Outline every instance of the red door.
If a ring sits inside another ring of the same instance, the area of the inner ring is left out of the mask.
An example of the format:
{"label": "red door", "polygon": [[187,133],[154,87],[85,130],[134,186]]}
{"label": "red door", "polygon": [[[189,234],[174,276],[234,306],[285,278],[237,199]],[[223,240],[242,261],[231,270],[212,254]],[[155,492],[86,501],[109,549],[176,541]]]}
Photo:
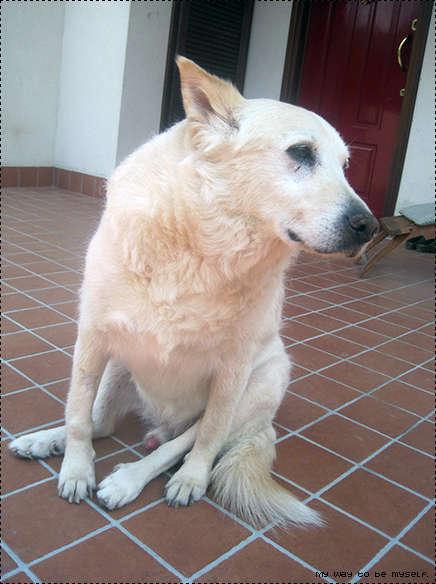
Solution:
{"label": "red door", "polygon": [[311,11],[298,104],[320,114],[336,127],[350,147],[351,155],[348,178],[356,191],[367,203],[376,216],[382,216],[389,182],[402,101],[401,91],[405,86],[407,73],[398,64],[397,51],[402,39],[409,37],[402,45],[403,68],[406,69],[413,39],[412,20],[420,17],[420,2],[400,1],[360,1],[338,0],[331,2],[317,0],[311,3]]}

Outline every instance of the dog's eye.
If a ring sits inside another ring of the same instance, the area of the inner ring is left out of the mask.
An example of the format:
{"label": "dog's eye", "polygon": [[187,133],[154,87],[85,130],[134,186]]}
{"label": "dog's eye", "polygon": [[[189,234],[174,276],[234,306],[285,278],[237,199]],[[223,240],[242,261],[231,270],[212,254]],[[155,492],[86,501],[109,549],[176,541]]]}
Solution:
{"label": "dog's eye", "polygon": [[307,167],[313,167],[316,161],[316,157],[315,152],[312,146],[308,144],[296,144],[288,148],[286,152],[297,164],[306,166]]}

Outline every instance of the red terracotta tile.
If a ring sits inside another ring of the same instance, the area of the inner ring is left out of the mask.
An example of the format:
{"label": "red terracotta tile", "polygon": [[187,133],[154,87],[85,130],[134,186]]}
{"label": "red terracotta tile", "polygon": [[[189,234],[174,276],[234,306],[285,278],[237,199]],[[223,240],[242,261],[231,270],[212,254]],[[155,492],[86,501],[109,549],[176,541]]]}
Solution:
{"label": "red terracotta tile", "polygon": [[308,582],[313,580],[314,573],[285,555],[264,541],[256,540],[237,553],[194,581],[200,584],[215,582],[233,582],[236,576],[239,582]]}
{"label": "red terracotta tile", "polygon": [[[224,553],[249,536],[250,532],[204,501],[199,501],[192,506],[183,508],[173,509],[162,503],[122,523],[127,529],[144,543],[152,548],[175,568],[185,574],[192,574]],[[149,525],[165,525],[165,529],[149,529]],[[183,538],[180,537],[180,529],[183,529]],[[189,530],[184,529],[189,522]]]}
{"label": "red terracotta tile", "polygon": [[21,167],[20,169],[19,176],[20,186],[25,187],[37,186],[37,167]]}
{"label": "red terracotta tile", "polygon": [[394,338],[399,336],[408,331],[405,327],[394,324],[380,318],[374,318],[366,322],[361,323],[361,328],[384,335],[388,337]]}
{"label": "red terracotta tile", "polygon": [[1,389],[2,393],[7,393],[28,387],[33,386],[32,382],[25,378],[5,364],[1,364],[0,367],[1,373],[0,377],[1,381]]}
{"label": "red terracotta tile", "polygon": [[2,584],[34,584],[26,574],[22,572],[21,572],[19,573],[18,573],[14,576],[5,580],[4,580]]}
{"label": "red terracotta tile", "polygon": [[329,332],[343,328],[346,324],[344,322],[326,315],[326,310],[321,313],[315,313],[304,316],[298,318],[296,322],[309,326],[313,327],[322,331]]}
{"label": "red terracotta tile", "polygon": [[342,414],[383,433],[393,437],[397,436],[406,430],[419,420],[415,415],[405,412],[371,397],[363,397],[363,398],[346,407],[341,410]]}
{"label": "red terracotta tile", "polygon": [[303,432],[303,435],[320,444],[354,461],[361,461],[377,450],[386,443],[387,439],[374,432],[336,415],[333,415],[315,424]]}
{"label": "red terracotta tile", "polygon": [[19,333],[7,335],[2,342],[2,355],[4,359],[9,359],[41,352],[51,350],[52,347],[31,334],[26,332],[17,332]]}
{"label": "red terracotta tile", "polygon": [[326,410],[310,403],[305,400],[290,394],[286,394],[275,417],[275,421],[284,426],[292,430],[296,430],[310,422],[315,420],[327,412]]}
{"label": "red terracotta tile", "polygon": [[68,377],[71,372],[71,358],[60,351],[54,350],[50,352],[44,353],[27,357],[20,358],[14,361],[14,366],[38,384],[43,384]]}
{"label": "red terracotta tile", "polygon": [[346,387],[336,382],[321,375],[314,374],[300,380],[294,381],[288,386],[288,390],[308,398],[326,407],[333,409],[357,397],[360,393],[352,389]]}
{"label": "red terracotta tile", "polygon": [[175,582],[177,578],[125,535],[114,529],[110,529],[34,566],[33,570],[42,581],[49,582],[138,582],[139,574],[142,582]]}
{"label": "red terracotta tile", "polygon": [[431,391],[435,391],[435,376],[434,372],[422,368],[418,368],[411,371],[401,376],[400,381],[410,384],[424,390]]}
{"label": "red terracotta tile", "polygon": [[82,193],[91,196],[96,196],[96,179],[94,176],[86,175],[88,174],[83,174],[82,191]]}
{"label": "red terracotta tile", "polygon": [[[105,519],[85,503],[78,505],[72,505],[61,499],[57,495],[55,482],[51,481],[14,495],[5,499],[2,503],[3,518],[6,524],[13,525],[15,529],[9,529],[4,538],[6,542],[23,560],[27,562],[37,558],[107,524]],[[45,537],[40,537],[43,532]]]}
{"label": "red terracotta tile", "polygon": [[369,370],[351,362],[341,362],[328,368],[323,371],[323,375],[332,379],[343,383],[361,391],[369,391],[389,380],[387,376]]}
{"label": "red terracotta tile", "polygon": [[36,461],[24,460],[18,458],[7,448],[9,441],[1,442],[1,457],[2,479],[2,495],[11,492],[38,481],[51,477],[51,473]]}
{"label": "red terracotta tile", "polygon": [[63,418],[64,414],[64,406],[49,396],[39,389],[35,388],[17,394],[7,395],[2,398],[2,423],[5,428],[13,434]]}
{"label": "red terracotta tile", "polygon": [[7,313],[7,312],[26,308],[37,307],[38,303],[27,296],[23,294],[19,293],[13,293],[2,296],[2,308],[3,312]]}
{"label": "red terracotta tile", "polygon": [[[383,584],[394,581],[412,581],[418,584],[431,584],[434,582],[435,572],[434,566],[412,553],[397,546],[395,546],[378,562],[371,569],[372,573],[378,572],[379,573],[383,572],[386,574],[385,579],[379,583]],[[408,576],[404,575],[406,572],[413,573]]]}
{"label": "red terracotta tile", "polygon": [[0,328],[2,336],[11,333],[20,331],[24,330],[7,318],[2,316],[1,317],[1,328]]}
{"label": "red terracotta tile", "polygon": [[32,276],[24,276],[11,279],[9,282],[13,287],[19,290],[25,291],[45,288],[51,284],[45,279],[36,276],[30,275]]}
{"label": "red terracotta tile", "polygon": [[130,445],[140,442],[143,438],[146,432],[146,428],[144,424],[141,419],[136,416],[129,414],[124,419],[117,427],[114,435],[118,438],[123,442]]}
{"label": "red terracotta tile", "polygon": [[[17,564],[15,562],[3,548],[0,548],[0,560],[1,574],[5,574],[12,570],[17,568]],[[6,584],[8,580],[2,580]],[[11,578],[16,580],[16,577]],[[9,582],[12,582],[10,578]]]}
{"label": "red terracotta tile", "polygon": [[435,558],[435,540],[434,536],[435,530],[435,516],[434,509],[430,509],[405,535],[400,541],[430,558]]}
{"label": "red terracotta tile", "polygon": [[[328,572],[329,576],[339,582],[344,582],[344,574],[340,578],[339,571],[350,571],[354,574],[363,566],[387,543],[386,539],[362,525],[322,503],[316,501],[312,506],[321,513],[326,523],[326,527],[294,531],[282,532],[267,532],[267,536],[314,567],[318,571]],[[312,572],[312,577],[306,583],[319,581]],[[351,576],[345,577],[347,582],[351,581]]]}
{"label": "red terracotta tile", "polygon": [[412,387],[399,381],[392,381],[374,393],[373,397],[382,401],[395,405],[422,416],[429,414],[434,407],[434,397],[430,394]]}
{"label": "red terracotta tile", "polygon": [[9,313],[11,317],[20,324],[28,328],[32,328],[54,324],[67,321],[67,318],[61,314],[45,307],[39,307],[35,308],[27,309]]}
{"label": "red terracotta tile", "polygon": [[362,355],[354,357],[351,362],[364,366],[370,369],[391,377],[396,377],[406,372],[411,369],[413,365],[402,360],[398,359],[377,351],[368,351]]}
{"label": "red terracotta tile", "polygon": [[337,361],[337,357],[326,353],[317,349],[304,344],[300,344],[298,345],[294,345],[290,351],[292,361],[301,366],[314,371],[330,365],[336,361]]}
{"label": "red terracotta tile", "polygon": [[303,341],[310,338],[318,336],[323,333],[319,330],[302,324],[291,319],[289,320],[285,320],[282,322],[281,335],[285,337],[299,341]]}
{"label": "red terracotta tile", "polygon": [[70,181],[70,170],[58,169],[57,177],[57,181],[56,184],[59,188],[68,190],[69,189]]}
{"label": "red terracotta tile", "polygon": [[293,436],[279,443],[276,448],[277,454],[277,458],[273,469],[279,474],[289,479],[307,489],[314,492],[325,486],[351,467],[351,465],[338,457],[298,437]]}
{"label": "red terracotta tile", "polygon": [[424,421],[400,439],[401,441],[414,447],[429,453],[433,456],[435,456],[435,425],[430,422]]}
{"label": "red terracotta tile", "polygon": [[77,336],[77,324],[70,322],[67,323],[51,326],[38,329],[37,333],[40,336],[61,348],[67,347],[72,345],[75,343]]}
{"label": "red terracotta tile", "polygon": [[37,175],[37,183],[38,187],[50,186],[54,184],[54,169],[51,167],[39,167]]}
{"label": "red terracotta tile", "polygon": [[423,500],[408,492],[378,477],[359,469],[324,493],[323,498],[391,536],[395,536],[424,508],[425,504]]}
{"label": "red terracotta tile", "polygon": [[46,290],[41,290],[33,291],[30,293],[33,298],[40,301],[50,305],[56,305],[59,303],[71,301],[76,299],[76,294],[64,288],[58,287],[54,287]]}
{"label": "red terracotta tile", "polygon": [[1,188],[8,187],[18,187],[19,176],[18,171],[18,167],[9,167],[1,166]]}
{"label": "red terracotta tile", "polygon": [[345,358],[353,356],[362,351],[366,350],[366,347],[355,343],[349,340],[345,340],[335,335],[326,335],[307,342],[308,345],[337,356],[341,358]]}
{"label": "red terracotta tile", "polygon": [[387,337],[381,334],[371,331],[359,326],[350,326],[352,327],[345,328],[335,333],[335,335],[358,344],[371,348],[384,342],[387,340]]}
{"label": "red terracotta tile", "polygon": [[429,498],[434,496],[435,469],[434,460],[429,457],[412,450],[400,444],[393,444],[365,464],[366,467],[379,473],[390,479],[415,491]]}
{"label": "red terracotta tile", "polygon": [[69,189],[74,192],[80,193],[82,192],[83,178],[83,174],[78,172],[71,171],[70,174],[70,180]]}

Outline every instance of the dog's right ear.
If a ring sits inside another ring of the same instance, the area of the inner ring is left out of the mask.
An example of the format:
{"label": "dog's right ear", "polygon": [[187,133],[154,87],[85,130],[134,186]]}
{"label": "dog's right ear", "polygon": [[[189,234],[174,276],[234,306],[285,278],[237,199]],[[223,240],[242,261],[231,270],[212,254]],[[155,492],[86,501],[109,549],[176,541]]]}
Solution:
{"label": "dog's right ear", "polygon": [[230,83],[210,74],[190,60],[179,55],[176,60],[180,72],[181,88],[184,107],[187,118],[199,122],[211,122],[220,120],[232,127],[238,127],[235,116],[235,110],[243,103],[244,99],[237,89]]}

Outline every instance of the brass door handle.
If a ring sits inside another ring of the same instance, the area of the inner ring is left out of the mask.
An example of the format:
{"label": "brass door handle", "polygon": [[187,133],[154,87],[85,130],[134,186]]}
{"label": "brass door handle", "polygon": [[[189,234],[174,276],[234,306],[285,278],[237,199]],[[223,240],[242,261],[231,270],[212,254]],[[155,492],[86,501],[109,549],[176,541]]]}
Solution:
{"label": "brass door handle", "polygon": [[[402,56],[402,52],[403,48],[407,42],[407,41],[412,40],[411,39],[413,35],[410,33],[404,37],[399,44],[398,48],[397,49],[397,60],[400,67],[403,72],[407,72],[407,69],[403,63]],[[416,29],[418,18],[417,20],[416,18],[412,20],[411,25],[411,31],[415,33]]]}

